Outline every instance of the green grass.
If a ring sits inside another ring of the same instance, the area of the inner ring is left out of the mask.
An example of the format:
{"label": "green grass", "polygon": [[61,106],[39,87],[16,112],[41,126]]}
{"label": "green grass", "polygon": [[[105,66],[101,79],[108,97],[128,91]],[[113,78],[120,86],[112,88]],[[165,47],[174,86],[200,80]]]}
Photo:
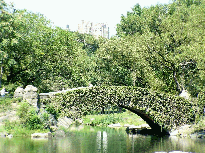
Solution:
{"label": "green grass", "polygon": [[1,97],[0,98],[0,112],[4,112],[10,109],[11,109],[12,98],[11,100],[11,98]]}
{"label": "green grass", "polygon": [[0,125],[0,132],[6,132],[6,131],[3,125]]}
{"label": "green grass", "polygon": [[125,111],[127,112],[119,113],[110,114],[94,115],[87,115],[84,117],[83,118],[83,123],[86,124],[94,126],[106,126],[110,124],[120,123],[123,127],[124,124],[137,125],[145,124],[147,122],[145,122],[137,115],[129,111]]}
{"label": "green grass", "polygon": [[4,126],[0,126],[0,133],[1,131],[4,132],[11,134],[15,137],[23,137],[21,136],[25,137],[29,136],[29,138],[31,134],[34,133],[46,133],[51,131],[48,129],[32,129],[34,130],[27,128],[29,127],[26,127],[18,121],[11,121],[13,122],[6,120]]}

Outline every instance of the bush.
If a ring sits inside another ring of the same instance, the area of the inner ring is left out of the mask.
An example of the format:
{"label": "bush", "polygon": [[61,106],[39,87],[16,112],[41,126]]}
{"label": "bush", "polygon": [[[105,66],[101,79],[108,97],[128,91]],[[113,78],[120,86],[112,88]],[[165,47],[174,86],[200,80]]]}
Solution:
{"label": "bush", "polygon": [[57,120],[60,115],[60,111],[57,109],[55,107],[52,103],[48,103],[46,106],[45,110],[50,114],[52,114],[56,120]]}
{"label": "bush", "polygon": [[43,123],[40,118],[37,114],[34,108],[33,108],[29,110],[28,115],[26,119],[26,122],[24,123],[28,128],[33,130],[34,129],[43,129],[44,127],[43,128]]}
{"label": "bush", "polygon": [[26,102],[22,102],[20,105],[19,110],[18,108],[17,113],[20,119],[20,123],[25,127],[31,130],[38,129],[42,129],[50,127],[48,126],[49,114],[47,113],[37,114],[36,109],[32,107]]}
{"label": "bush", "polygon": [[18,123],[14,121],[15,122],[10,122],[9,120],[5,120],[4,122],[4,126],[5,130],[10,131],[15,128],[16,125],[17,127]]}
{"label": "bush", "polygon": [[16,84],[9,84],[5,86],[6,91],[9,92],[9,95],[12,96],[14,95],[14,91],[15,91],[17,87],[22,86],[22,84],[18,83],[14,83]]}
{"label": "bush", "polygon": [[17,115],[18,115],[22,123],[25,123],[26,121],[29,109],[30,106],[29,105],[27,102],[23,101],[24,102],[21,102],[20,106],[17,111]]}

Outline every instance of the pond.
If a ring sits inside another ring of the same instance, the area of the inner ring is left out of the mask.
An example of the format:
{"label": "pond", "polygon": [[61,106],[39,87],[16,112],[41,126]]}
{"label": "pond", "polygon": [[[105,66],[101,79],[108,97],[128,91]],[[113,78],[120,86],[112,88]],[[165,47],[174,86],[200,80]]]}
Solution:
{"label": "pond", "polygon": [[125,129],[98,128],[89,127],[83,127],[79,128],[74,128],[70,129],[66,136],[61,138],[40,139],[22,138],[0,138],[0,152],[3,153],[56,153],[139,153],[146,153],[163,152],[180,151],[186,152],[205,153],[205,139],[194,139],[171,137],[167,137],[159,138],[154,136],[132,135],[128,135],[125,131]]}

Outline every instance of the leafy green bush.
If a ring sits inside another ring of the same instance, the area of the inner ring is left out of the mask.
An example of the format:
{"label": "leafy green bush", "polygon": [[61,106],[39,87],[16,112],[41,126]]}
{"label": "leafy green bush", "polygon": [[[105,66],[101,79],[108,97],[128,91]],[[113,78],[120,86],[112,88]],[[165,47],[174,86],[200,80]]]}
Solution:
{"label": "leafy green bush", "polygon": [[18,122],[14,122],[16,121],[12,122],[8,121],[10,120],[5,120],[4,122],[4,126],[5,130],[10,131],[15,128],[15,126],[19,125]]}
{"label": "leafy green bush", "polygon": [[17,82],[16,82],[12,84],[11,83],[5,86],[7,92],[9,92],[9,95],[12,96],[14,95],[14,91],[15,91],[17,87],[21,86],[23,85]]}
{"label": "leafy green bush", "polygon": [[29,105],[27,102],[24,101],[20,103],[20,106],[17,111],[17,115],[18,115],[22,123],[25,123],[26,121],[29,109],[30,106]]}
{"label": "leafy green bush", "polygon": [[60,114],[59,110],[55,108],[55,107],[52,103],[48,103],[46,106],[45,110],[50,114],[52,114],[56,120],[57,120]]}
{"label": "leafy green bush", "polygon": [[18,115],[20,119],[20,123],[25,127],[31,130],[38,129],[42,129],[50,127],[48,126],[49,114],[47,113],[43,113],[39,115],[37,113],[36,109],[32,107],[26,102],[22,102],[20,105],[19,109],[17,111],[17,115]]}
{"label": "leafy green bush", "polygon": [[40,118],[37,114],[36,110],[33,108],[31,109],[30,109],[27,115],[26,122],[24,123],[28,128],[33,130],[34,129],[43,129],[44,127],[43,128],[43,123]]}

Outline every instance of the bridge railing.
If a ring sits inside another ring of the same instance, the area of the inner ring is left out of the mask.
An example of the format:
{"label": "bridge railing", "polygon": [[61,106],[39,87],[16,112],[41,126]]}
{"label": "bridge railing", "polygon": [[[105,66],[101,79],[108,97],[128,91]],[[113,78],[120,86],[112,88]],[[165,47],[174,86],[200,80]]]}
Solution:
{"label": "bridge railing", "polygon": [[69,91],[74,91],[75,90],[82,89],[91,88],[89,87],[79,87],[77,88],[68,89],[64,90],[55,92],[44,93],[40,93],[39,96],[39,98],[40,100],[45,99],[51,98],[56,96],[56,94],[63,93],[65,93]]}

